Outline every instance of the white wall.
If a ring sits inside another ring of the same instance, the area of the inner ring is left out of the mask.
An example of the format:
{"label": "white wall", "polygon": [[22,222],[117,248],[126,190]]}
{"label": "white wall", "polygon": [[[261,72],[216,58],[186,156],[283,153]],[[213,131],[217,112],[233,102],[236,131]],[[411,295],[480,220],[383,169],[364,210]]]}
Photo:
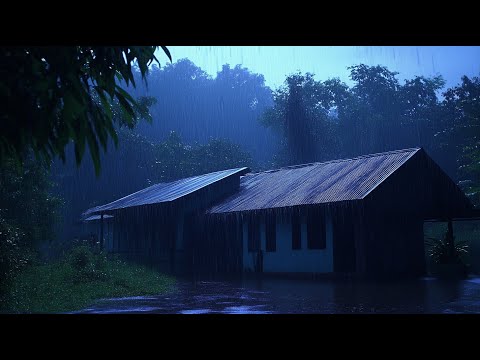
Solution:
{"label": "white wall", "polygon": [[[333,230],[331,217],[328,213],[326,216],[326,249],[307,249],[307,226],[305,218],[301,219],[301,249],[297,250],[292,250],[292,229],[291,222],[280,222],[279,218],[276,219],[276,252],[266,252],[266,245],[265,224],[263,221],[260,226],[261,242],[261,248],[263,252],[263,272],[300,272],[323,273],[333,272]],[[254,253],[248,253],[248,224],[246,221],[243,225],[243,263],[245,271],[254,271]]]}

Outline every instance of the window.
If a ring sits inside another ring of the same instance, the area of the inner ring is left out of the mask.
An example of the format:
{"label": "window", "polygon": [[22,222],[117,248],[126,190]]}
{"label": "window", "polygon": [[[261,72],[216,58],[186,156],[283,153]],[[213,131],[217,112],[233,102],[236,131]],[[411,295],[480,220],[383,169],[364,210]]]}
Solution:
{"label": "window", "polygon": [[276,223],[275,216],[267,216],[266,221],[266,251],[269,252],[275,252],[276,250]]}
{"label": "window", "polygon": [[292,250],[297,250],[301,249],[301,226],[300,217],[295,215],[293,216],[292,217]]}
{"label": "window", "polygon": [[248,252],[255,252],[259,250],[260,250],[260,231],[259,222],[254,220],[250,220],[248,223]]}
{"label": "window", "polygon": [[320,213],[314,216],[309,216],[307,219],[307,245],[308,249],[326,249],[326,238],[325,219],[324,214]]}

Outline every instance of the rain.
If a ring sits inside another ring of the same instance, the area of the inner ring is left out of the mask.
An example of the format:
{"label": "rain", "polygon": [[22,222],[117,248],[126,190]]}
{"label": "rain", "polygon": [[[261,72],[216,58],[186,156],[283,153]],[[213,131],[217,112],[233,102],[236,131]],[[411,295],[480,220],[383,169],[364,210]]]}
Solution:
{"label": "rain", "polygon": [[1,256],[0,313],[129,314],[180,314],[194,316],[206,314],[359,313],[480,313],[480,46],[201,46],[79,47],[5,47],[1,56],[7,70],[3,87],[8,104],[0,131],[0,252]]}

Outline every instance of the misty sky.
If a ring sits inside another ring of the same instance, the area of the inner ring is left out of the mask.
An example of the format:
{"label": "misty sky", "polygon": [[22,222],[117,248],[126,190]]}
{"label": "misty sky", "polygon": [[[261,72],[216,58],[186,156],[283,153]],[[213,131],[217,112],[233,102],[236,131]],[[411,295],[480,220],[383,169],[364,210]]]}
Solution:
{"label": "misty sky", "polygon": [[[240,64],[254,72],[264,75],[268,86],[275,87],[283,83],[287,74],[297,71],[316,73],[316,80],[323,80],[333,77],[338,77],[349,84],[347,66],[363,63],[370,65],[385,65],[391,70],[400,72],[399,79],[410,78],[416,75],[432,76],[438,74],[443,75],[447,82],[447,86],[453,86],[458,84],[462,75],[475,76],[480,76],[480,46],[461,47],[457,46],[311,46],[168,46],[174,61],[184,58],[188,58],[208,73],[214,76],[221,68],[223,64],[228,63],[232,66]],[[168,60],[164,54],[160,54],[159,60],[163,66]]]}

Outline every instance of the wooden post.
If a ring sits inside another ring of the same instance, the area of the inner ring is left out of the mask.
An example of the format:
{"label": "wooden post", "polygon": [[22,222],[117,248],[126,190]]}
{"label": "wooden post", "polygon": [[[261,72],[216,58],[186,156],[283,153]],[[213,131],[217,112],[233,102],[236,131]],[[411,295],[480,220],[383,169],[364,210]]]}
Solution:
{"label": "wooden post", "polygon": [[104,215],[102,212],[101,217],[101,227],[100,244],[100,248],[101,252],[103,250],[104,234],[104,225],[103,221],[104,219]]}
{"label": "wooden post", "polygon": [[455,255],[455,246],[454,242],[453,229],[452,220],[450,217],[448,220],[447,240],[447,241],[449,249],[449,256],[451,260],[453,260]]}

